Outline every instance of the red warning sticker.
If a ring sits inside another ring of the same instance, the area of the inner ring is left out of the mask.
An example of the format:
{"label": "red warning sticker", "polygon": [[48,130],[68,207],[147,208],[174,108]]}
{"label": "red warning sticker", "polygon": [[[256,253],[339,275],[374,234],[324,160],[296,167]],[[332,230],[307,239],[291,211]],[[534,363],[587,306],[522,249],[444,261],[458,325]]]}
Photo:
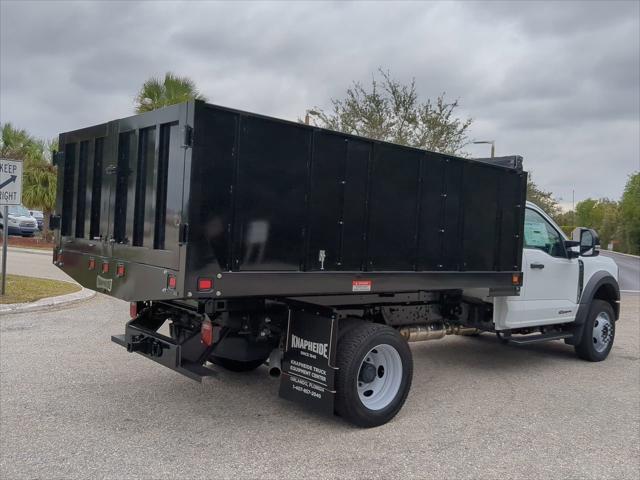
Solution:
{"label": "red warning sticker", "polygon": [[355,292],[370,292],[372,289],[372,281],[370,280],[353,280],[352,283],[352,291]]}

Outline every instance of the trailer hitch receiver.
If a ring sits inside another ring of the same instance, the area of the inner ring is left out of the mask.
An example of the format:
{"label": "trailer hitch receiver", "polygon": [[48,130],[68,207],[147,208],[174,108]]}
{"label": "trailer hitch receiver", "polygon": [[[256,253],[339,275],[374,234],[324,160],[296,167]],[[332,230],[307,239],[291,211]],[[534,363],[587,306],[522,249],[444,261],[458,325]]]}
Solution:
{"label": "trailer hitch receiver", "polygon": [[152,338],[144,335],[133,335],[130,342],[127,345],[127,351],[130,353],[136,352],[138,351],[143,353],[152,357],[162,357],[163,348],[162,344],[156,341]]}

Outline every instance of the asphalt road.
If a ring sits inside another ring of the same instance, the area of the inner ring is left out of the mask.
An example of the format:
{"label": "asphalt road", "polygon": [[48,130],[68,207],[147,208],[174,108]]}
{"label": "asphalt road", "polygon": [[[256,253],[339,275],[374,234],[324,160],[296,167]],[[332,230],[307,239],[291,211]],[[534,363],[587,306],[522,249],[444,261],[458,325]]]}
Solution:
{"label": "asphalt road", "polygon": [[570,347],[558,342],[522,347],[500,345],[493,336],[455,337],[412,345],[415,367],[413,386],[404,408],[391,423],[372,430],[355,429],[336,418],[320,416],[277,397],[278,381],[268,377],[265,367],[241,375],[223,371],[219,378],[197,383],[111,343],[109,335],[122,332],[128,315],[128,305],[100,294],[94,299],[67,309],[34,314],[13,314],[0,319],[0,478],[81,478],[180,478],[455,478],[634,479],[640,477],[640,295],[625,295],[614,347],[608,361],[595,364],[578,360]]}
{"label": "asphalt road", "polygon": [[621,290],[640,292],[640,257],[621,254],[615,252],[602,250],[600,254],[610,257],[615,261],[619,268],[619,284]]}

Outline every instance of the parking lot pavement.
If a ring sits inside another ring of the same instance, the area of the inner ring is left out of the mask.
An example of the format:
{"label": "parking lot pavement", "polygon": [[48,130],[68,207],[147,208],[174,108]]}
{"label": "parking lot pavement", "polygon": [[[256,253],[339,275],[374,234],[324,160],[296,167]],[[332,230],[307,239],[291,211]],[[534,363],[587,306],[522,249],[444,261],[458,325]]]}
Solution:
{"label": "parking lot pavement", "polygon": [[47,251],[36,253],[31,252],[9,247],[7,258],[7,273],[12,274],[67,281],[76,283],[75,281],[52,263],[52,252]]}
{"label": "parking lot pavement", "polygon": [[521,347],[500,345],[493,336],[449,338],[412,345],[415,365],[413,387],[403,411],[388,425],[369,430],[356,429],[334,418],[322,417],[277,397],[278,381],[268,377],[264,367],[246,375],[222,372],[219,378],[199,384],[111,343],[109,335],[122,332],[128,313],[128,304],[99,295],[94,300],[59,311],[27,315],[19,314],[0,318],[0,474],[1,478],[155,478],[409,478],[588,478],[639,479],[640,438],[639,296],[625,295],[614,348],[607,362],[593,364],[576,359],[571,348],[559,342]]}

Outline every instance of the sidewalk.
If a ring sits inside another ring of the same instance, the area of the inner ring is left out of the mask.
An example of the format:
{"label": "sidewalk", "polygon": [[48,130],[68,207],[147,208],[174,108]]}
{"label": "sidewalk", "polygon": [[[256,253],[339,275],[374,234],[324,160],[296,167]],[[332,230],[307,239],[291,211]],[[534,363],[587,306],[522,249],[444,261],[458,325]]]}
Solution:
{"label": "sidewalk", "polygon": [[30,253],[35,254],[52,256],[52,250],[46,249],[40,249],[26,248],[20,247],[8,246],[8,252],[13,252]]}

